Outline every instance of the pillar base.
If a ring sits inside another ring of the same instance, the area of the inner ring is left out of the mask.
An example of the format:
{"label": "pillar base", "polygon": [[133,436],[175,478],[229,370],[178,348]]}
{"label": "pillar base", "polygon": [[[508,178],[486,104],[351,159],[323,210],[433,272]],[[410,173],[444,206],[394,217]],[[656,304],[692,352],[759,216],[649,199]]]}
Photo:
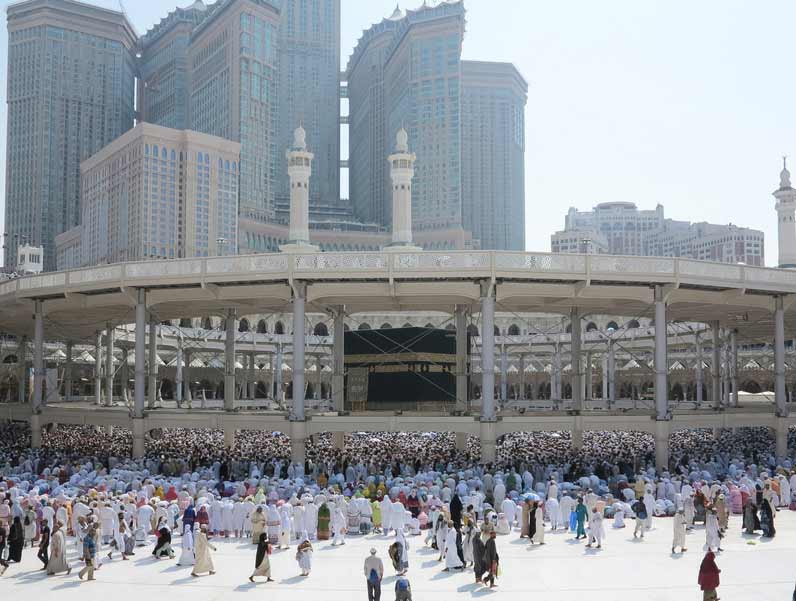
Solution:
{"label": "pillar base", "polygon": [[496,461],[496,422],[492,421],[482,421],[480,424],[481,460],[482,463],[490,463]]}
{"label": "pillar base", "polygon": [[32,414],[30,418],[31,438],[31,448],[37,449],[41,448],[41,417],[37,414]]}
{"label": "pillar base", "polygon": [[669,446],[670,434],[671,431],[670,422],[666,420],[656,420],[655,443],[655,450],[656,468],[659,475],[668,470],[670,454]]}
{"label": "pillar base", "polygon": [[234,429],[228,429],[224,428],[224,444],[226,449],[230,449],[234,446],[235,442],[236,432]]}
{"label": "pillar base", "polygon": [[332,432],[332,448],[339,450],[343,450],[345,445],[345,432]]}
{"label": "pillar base", "polygon": [[457,432],[455,436],[455,442],[456,450],[464,452],[467,450],[468,437],[468,433]]}
{"label": "pillar base", "polygon": [[133,445],[132,454],[134,459],[142,458],[145,456],[146,448],[144,420],[139,418],[134,418],[132,421]]}
{"label": "pillar base", "polygon": [[112,436],[114,431],[114,429],[113,425],[106,425],[105,428],[105,432],[106,432],[108,436]]}
{"label": "pillar base", "polygon": [[571,434],[571,445],[573,450],[578,450],[582,448],[583,444],[583,435],[582,418],[580,415],[576,415],[574,421],[575,422]]}
{"label": "pillar base", "polygon": [[788,431],[789,429],[787,421],[783,418],[777,418],[775,435],[776,439],[776,456],[779,461],[788,455]]}
{"label": "pillar base", "polygon": [[300,464],[304,464],[306,457],[306,446],[307,430],[305,421],[290,421],[290,428],[291,462]]}

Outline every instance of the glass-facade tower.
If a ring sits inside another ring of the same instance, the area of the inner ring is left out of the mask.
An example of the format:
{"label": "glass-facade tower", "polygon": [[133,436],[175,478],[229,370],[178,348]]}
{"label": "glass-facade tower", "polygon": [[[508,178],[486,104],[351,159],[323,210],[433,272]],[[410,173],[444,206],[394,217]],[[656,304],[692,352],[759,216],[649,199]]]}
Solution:
{"label": "glass-facade tower", "polygon": [[7,87],[8,109],[5,226],[8,235],[4,258],[7,266],[15,265],[18,245],[26,242],[44,247],[44,269],[55,269],[54,237],[80,223],[80,163],[133,126],[134,119],[135,54],[136,34],[122,13],[68,0],[31,0],[9,6],[7,10],[9,42]]}

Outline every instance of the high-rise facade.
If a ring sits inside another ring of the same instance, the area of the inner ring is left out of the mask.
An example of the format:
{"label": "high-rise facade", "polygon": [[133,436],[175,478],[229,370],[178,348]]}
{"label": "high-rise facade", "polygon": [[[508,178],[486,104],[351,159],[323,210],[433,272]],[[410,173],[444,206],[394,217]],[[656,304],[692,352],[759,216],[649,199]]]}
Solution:
{"label": "high-rise facade", "polygon": [[461,61],[465,24],[465,9],[462,0],[452,0],[431,6],[424,3],[418,10],[397,11],[363,33],[348,63],[346,73],[349,102],[349,176],[351,205],[357,218],[387,226],[391,224],[391,200],[388,167],[384,161],[396,132],[403,126],[408,132],[410,145],[418,157],[412,191],[413,230],[422,238],[422,232],[450,232],[451,241],[456,231],[464,231],[474,246],[498,249],[524,249],[524,110],[527,98],[527,84],[517,70],[510,64]]}
{"label": "high-rise facade", "polygon": [[175,11],[143,37],[141,101],[143,119],[160,125],[181,127],[240,142],[241,146],[240,177],[240,212],[265,220],[273,220],[276,214],[276,160],[281,156],[277,136],[278,42],[281,0],[221,0],[208,6],[198,0],[188,8]]}
{"label": "high-rise facade", "polygon": [[672,257],[683,257],[701,260],[764,266],[764,232],[731,224],[694,223],[665,218],[663,206],[659,204],[654,210],[639,210],[635,204],[630,202],[611,202],[598,204],[592,211],[580,211],[570,207],[565,219],[565,229],[551,235],[551,250],[555,253],[576,253]]}
{"label": "high-rise facade", "polygon": [[44,247],[44,269],[55,269],[54,237],[80,223],[80,163],[132,127],[134,122],[135,50],[137,40],[135,31],[122,13],[70,0],[30,0],[7,7],[9,41],[7,89],[8,111],[5,224],[8,236],[5,258],[7,267],[15,264],[18,245],[26,242]]}
{"label": "high-rise facade", "polygon": [[238,175],[240,144],[194,131],[172,129],[148,123],[140,123],[81,164],[81,188],[82,224],[57,238],[58,269],[145,259],[162,259],[230,254],[237,247]]}
{"label": "high-rise facade", "polygon": [[524,161],[525,147],[525,110],[528,87],[526,82],[514,65],[507,63],[461,61],[462,80],[462,204],[463,226],[479,241],[482,249],[524,250],[525,194]]}
{"label": "high-rise facade", "polygon": [[[310,204],[314,206],[338,206],[340,198],[340,0],[282,0],[281,5],[278,51],[277,147],[281,156],[291,145],[294,130],[300,123],[307,132],[307,144],[315,156],[310,184]],[[288,205],[290,197],[290,180],[284,169],[279,168],[276,177],[276,200],[279,205]]]}
{"label": "high-rise facade", "polygon": [[177,8],[140,38],[141,52],[139,90],[139,109],[142,121],[177,129],[188,129],[188,101],[190,93],[190,77],[189,50],[191,35],[194,29],[207,15],[208,9],[202,0],[198,0],[188,8]]}

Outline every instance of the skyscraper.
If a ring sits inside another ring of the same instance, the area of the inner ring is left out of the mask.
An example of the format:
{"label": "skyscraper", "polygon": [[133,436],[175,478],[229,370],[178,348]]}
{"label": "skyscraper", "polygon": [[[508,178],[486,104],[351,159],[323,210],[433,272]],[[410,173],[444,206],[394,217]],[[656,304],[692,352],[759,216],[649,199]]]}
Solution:
{"label": "skyscraper", "polygon": [[277,138],[277,53],[281,0],[221,0],[208,6],[197,0],[190,8],[176,10],[143,37],[141,104],[144,119],[162,125],[193,130],[241,142],[240,179],[240,212],[264,220],[271,220],[275,217],[276,159],[281,156]]}
{"label": "skyscraper", "polygon": [[26,241],[45,248],[44,269],[55,268],[54,237],[80,223],[80,163],[133,126],[136,32],[122,13],[70,0],[29,0],[7,7],[9,42],[8,65],[8,121],[5,223],[8,236],[5,260],[7,266],[15,265],[17,245]]}
{"label": "skyscraper", "polygon": [[278,52],[278,100],[276,109],[278,117],[277,149],[280,156],[276,179],[276,195],[278,204],[288,204],[290,197],[290,181],[280,159],[291,145],[294,130],[300,123],[307,132],[307,144],[315,156],[309,189],[311,205],[338,206],[340,198],[340,14],[340,0],[282,0],[280,22]]}
{"label": "skyscraper", "polygon": [[462,61],[462,209],[464,229],[471,231],[483,249],[521,250],[525,249],[524,230],[525,217],[524,154],[525,149],[524,116],[528,85],[513,64],[475,61]]}
{"label": "skyscraper", "polygon": [[350,194],[353,211],[359,219],[389,226],[391,220],[390,185],[385,157],[396,132],[403,126],[409,134],[409,144],[418,157],[412,191],[413,230],[421,241],[426,231],[437,239],[423,242],[429,248],[459,247],[453,240],[472,240],[471,245],[494,249],[524,249],[524,111],[527,98],[527,83],[512,64],[461,61],[466,12],[462,0],[451,0],[430,6],[425,3],[416,10],[396,11],[363,33],[346,68],[350,115],[349,146]]}
{"label": "skyscraper", "polygon": [[[413,225],[415,231],[457,228],[462,224],[461,187],[461,53],[465,21],[464,5],[461,1],[445,2],[431,8],[425,4],[419,9],[394,14],[369,30],[358,43],[347,69],[351,122],[350,163],[352,167],[351,197],[357,216],[362,219],[374,218],[385,224],[389,224],[390,206],[389,184],[384,160],[395,132],[404,127],[418,159],[412,199]],[[370,202],[373,208],[364,208]]]}
{"label": "skyscraper", "polygon": [[140,38],[141,52],[139,90],[141,120],[166,127],[178,129],[188,128],[188,101],[190,94],[190,66],[188,61],[190,40],[193,29],[206,17],[208,8],[201,0],[197,0],[194,4],[187,8],[176,8]]}

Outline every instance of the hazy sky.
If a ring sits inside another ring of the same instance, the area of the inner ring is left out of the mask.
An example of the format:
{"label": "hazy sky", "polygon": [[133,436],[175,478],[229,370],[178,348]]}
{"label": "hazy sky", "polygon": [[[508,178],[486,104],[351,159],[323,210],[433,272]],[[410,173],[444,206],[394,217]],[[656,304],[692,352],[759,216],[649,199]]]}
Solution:
{"label": "hazy sky", "polygon": [[[744,0],[562,0],[554,2],[531,0],[465,0],[468,16],[463,58],[514,62],[530,84],[526,116],[526,249],[550,251],[549,234],[563,227],[564,214],[570,205],[585,210],[603,201],[631,201],[646,209],[663,203],[667,217],[744,225],[766,231],[766,263],[776,264],[776,218],[771,193],[777,186],[782,154],[793,154],[796,169],[796,86],[794,82],[793,33],[796,22],[796,2],[789,0],[751,2]],[[342,0],[342,63],[346,61],[362,30],[392,12],[396,0]],[[127,14],[140,34],[165,15],[172,4],[167,0],[125,0]],[[5,150],[5,84],[0,85],[0,139]],[[0,29],[0,72],[6,73],[7,31]],[[5,159],[0,154],[0,189],[4,193]],[[102,6],[118,8],[118,0],[96,0]],[[414,0],[400,6],[415,8],[423,0]]]}

